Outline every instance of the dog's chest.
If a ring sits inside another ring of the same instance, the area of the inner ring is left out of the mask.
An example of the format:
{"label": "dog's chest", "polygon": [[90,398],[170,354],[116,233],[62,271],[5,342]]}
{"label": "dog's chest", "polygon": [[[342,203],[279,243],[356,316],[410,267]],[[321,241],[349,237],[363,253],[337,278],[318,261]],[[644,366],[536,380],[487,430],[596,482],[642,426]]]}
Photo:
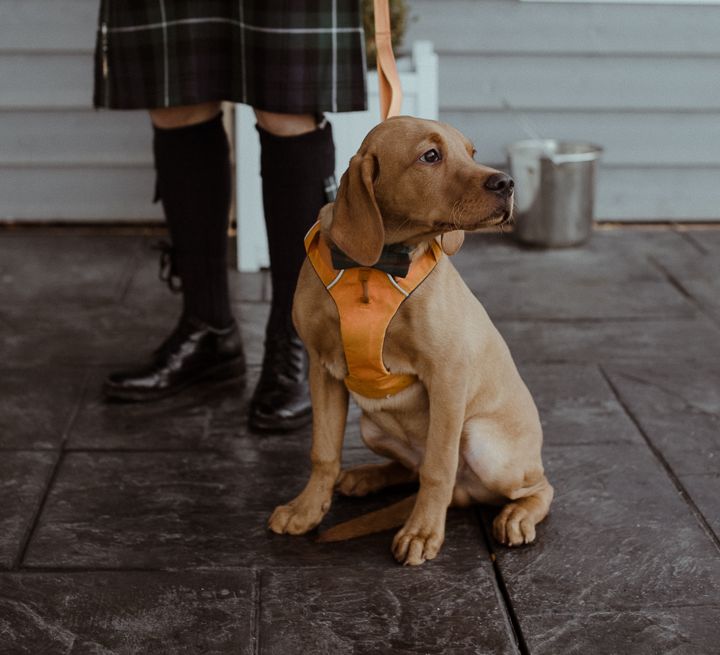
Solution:
{"label": "dog's chest", "polygon": [[[380,356],[376,361],[375,366],[381,365],[385,367],[389,373],[396,375],[416,375],[413,355],[416,350],[413,344],[414,339],[407,336],[411,332],[403,306],[391,320],[384,334]],[[346,351],[347,344],[343,342],[342,333],[340,322],[336,314],[325,322],[322,344],[318,350],[322,364],[335,379],[345,380],[349,374],[348,361]],[[367,344],[360,341],[360,349]]]}

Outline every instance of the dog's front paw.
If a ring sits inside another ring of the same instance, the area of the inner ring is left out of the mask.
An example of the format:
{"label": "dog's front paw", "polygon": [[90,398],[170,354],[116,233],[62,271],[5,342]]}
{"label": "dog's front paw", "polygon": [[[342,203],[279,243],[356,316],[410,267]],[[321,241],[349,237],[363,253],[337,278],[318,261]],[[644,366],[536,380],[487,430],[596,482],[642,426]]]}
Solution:
{"label": "dog's front paw", "polygon": [[398,562],[412,566],[421,564],[436,557],[444,541],[444,518],[439,521],[414,521],[412,515],[401,530],[395,535],[392,546],[393,555]]}
{"label": "dog's front paw", "polygon": [[321,521],[328,509],[323,504],[303,502],[300,497],[287,504],[276,507],[268,522],[269,529],[278,534],[287,534],[298,535],[306,533],[316,527]]}
{"label": "dog's front paw", "polygon": [[507,546],[517,546],[530,543],[534,541],[536,536],[535,525],[527,510],[518,504],[514,503],[510,503],[504,507],[500,513],[493,521],[493,535],[497,541]]}

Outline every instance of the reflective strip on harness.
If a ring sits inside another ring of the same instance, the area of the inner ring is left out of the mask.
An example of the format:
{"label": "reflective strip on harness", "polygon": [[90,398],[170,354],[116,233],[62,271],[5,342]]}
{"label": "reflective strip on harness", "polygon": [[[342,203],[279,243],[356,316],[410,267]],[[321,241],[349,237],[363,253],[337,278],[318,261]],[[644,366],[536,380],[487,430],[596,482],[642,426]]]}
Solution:
{"label": "reflective strip on harness", "polygon": [[397,278],[376,269],[362,267],[337,270],[333,268],[330,249],[320,233],[319,221],[311,228],[305,239],[305,246],[310,262],[336,304],[340,320],[341,335],[348,372],[344,382],[349,390],[369,398],[382,398],[391,396],[411,385],[418,378],[414,375],[390,373],[385,366],[382,358],[385,335],[390,322],[402,303],[424,280],[434,268],[442,255],[440,246],[433,240],[429,249],[412,263],[406,278]]}

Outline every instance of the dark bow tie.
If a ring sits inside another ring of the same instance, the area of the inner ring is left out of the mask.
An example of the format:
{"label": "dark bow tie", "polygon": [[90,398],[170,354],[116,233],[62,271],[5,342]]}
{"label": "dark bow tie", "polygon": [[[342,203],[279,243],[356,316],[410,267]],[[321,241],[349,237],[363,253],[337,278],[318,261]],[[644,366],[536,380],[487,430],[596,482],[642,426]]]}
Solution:
{"label": "dark bow tie", "polygon": [[389,274],[395,277],[403,278],[407,276],[410,265],[410,254],[414,248],[401,244],[391,244],[383,247],[379,260],[370,267],[366,267],[353,260],[335,246],[331,246],[332,263],[334,268],[338,270],[342,269],[357,268],[373,268]]}

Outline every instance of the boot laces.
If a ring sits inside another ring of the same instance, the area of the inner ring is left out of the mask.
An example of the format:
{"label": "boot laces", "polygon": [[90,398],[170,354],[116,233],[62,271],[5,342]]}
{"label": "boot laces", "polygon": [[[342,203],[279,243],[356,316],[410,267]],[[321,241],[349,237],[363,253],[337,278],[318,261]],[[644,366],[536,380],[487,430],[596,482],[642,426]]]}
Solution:
{"label": "boot laces", "polygon": [[158,278],[167,284],[168,288],[174,293],[178,293],[182,291],[182,284],[177,267],[176,254],[172,245],[166,241],[158,241],[152,245],[152,249],[160,252]]}

